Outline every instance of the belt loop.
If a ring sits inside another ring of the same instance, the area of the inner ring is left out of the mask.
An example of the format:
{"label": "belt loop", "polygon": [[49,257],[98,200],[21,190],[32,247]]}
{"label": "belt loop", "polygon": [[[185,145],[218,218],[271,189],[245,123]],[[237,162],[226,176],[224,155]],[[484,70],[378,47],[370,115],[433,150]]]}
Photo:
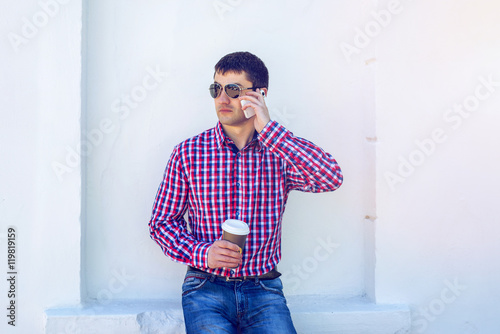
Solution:
{"label": "belt loop", "polygon": [[215,281],[216,277],[216,275],[212,274],[210,276],[210,282],[213,283]]}

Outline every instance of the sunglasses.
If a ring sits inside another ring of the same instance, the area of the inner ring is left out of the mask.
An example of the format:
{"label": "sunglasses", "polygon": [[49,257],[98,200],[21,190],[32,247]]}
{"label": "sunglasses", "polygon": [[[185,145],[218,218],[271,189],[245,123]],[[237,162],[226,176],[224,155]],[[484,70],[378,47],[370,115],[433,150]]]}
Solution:
{"label": "sunglasses", "polygon": [[[224,88],[225,93],[231,98],[235,99],[239,97],[242,93],[243,90],[251,89],[253,90],[257,89],[255,87],[243,88],[236,84],[227,84]],[[214,83],[209,86],[209,90],[211,95],[214,99],[219,97],[222,91],[223,87],[218,83]]]}

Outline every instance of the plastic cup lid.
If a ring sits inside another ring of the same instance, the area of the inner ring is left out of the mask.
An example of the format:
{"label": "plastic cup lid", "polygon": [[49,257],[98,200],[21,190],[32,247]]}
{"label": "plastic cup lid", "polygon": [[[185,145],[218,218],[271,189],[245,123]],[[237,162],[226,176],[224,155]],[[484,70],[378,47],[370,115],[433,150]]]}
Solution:
{"label": "plastic cup lid", "polygon": [[245,235],[249,234],[249,229],[248,225],[244,222],[239,220],[231,219],[227,219],[222,225],[222,229],[227,232],[236,235]]}

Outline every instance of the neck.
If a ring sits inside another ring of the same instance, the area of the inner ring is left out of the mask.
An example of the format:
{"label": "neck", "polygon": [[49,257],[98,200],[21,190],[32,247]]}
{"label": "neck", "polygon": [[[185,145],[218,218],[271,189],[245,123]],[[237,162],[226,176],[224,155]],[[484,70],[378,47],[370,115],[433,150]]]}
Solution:
{"label": "neck", "polygon": [[225,133],[235,144],[239,150],[245,147],[253,138],[255,131],[252,123],[250,127],[239,127],[226,125],[222,125],[223,129]]}

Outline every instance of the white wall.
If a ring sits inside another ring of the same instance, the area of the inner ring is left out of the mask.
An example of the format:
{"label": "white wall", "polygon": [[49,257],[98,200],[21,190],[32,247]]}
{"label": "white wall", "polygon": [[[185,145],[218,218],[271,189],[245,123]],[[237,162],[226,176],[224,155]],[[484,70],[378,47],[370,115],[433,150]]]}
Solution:
{"label": "white wall", "polygon": [[[270,86],[268,104],[276,119],[298,135],[310,139],[333,154],[345,171],[346,184],[337,193],[316,195],[298,193],[291,195],[284,223],[283,261],[280,267],[289,293],[329,293],[341,295],[358,295],[364,292],[364,260],[363,219],[373,207],[374,195],[370,190],[374,180],[367,167],[375,164],[364,150],[365,137],[373,134],[373,75],[370,69],[345,67],[345,61],[336,44],[349,17],[359,10],[355,2],[338,5],[326,2],[298,1],[287,6],[276,2],[240,2],[218,13],[215,2],[153,1],[149,2],[123,1],[90,1],[88,10],[87,69],[87,132],[95,130],[105,118],[112,124],[113,130],[102,139],[87,158],[85,271],[88,298],[101,298],[114,272],[123,270],[128,276],[127,286],[116,293],[113,298],[178,298],[185,267],[169,260],[149,237],[147,226],[154,197],[174,145],[215,125],[217,120],[207,86],[213,81],[213,67],[220,58],[230,52],[247,49],[265,60],[270,72]],[[336,245],[325,249],[319,259],[315,259],[315,249],[329,243]],[[150,70],[166,73],[156,81],[150,78]],[[143,80],[153,88],[144,90]]]}
{"label": "white wall", "polygon": [[[6,249],[6,226],[18,229],[18,324],[15,331],[2,320],[2,332],[42,333],[44,309],[80,303],[80,298],[95,299],[178,298],[184,267],[168,260],[148,237],[147,225],[154,196],[170,152],[176,143],[215,124],[216,119],[207,89],[215,62],[225,53],[246,49],[260,56],[268,65],[271,75],[268,103],[275,118],[297,135],[308,138],[334,154],[345,172],[345,183],[336,193],[316,195],[295,193],[290,198],[285,219],[282,270],[288,294],[326,293],[344,297],[366,293],[380,303],[409,303],[413,311],[414,333],[495,333],[500,324],[494,317],[499,299],[498,220],[494,207],[500,197],[497,154],[500,86],[481,88],[483,78],[499,82],[499,5],[491,1],[336,1],[257,1],[87,1],[83,20],[87,26],[83,65],[81,55],[82,1],[45,0],[1,3],[1,38],[0,209],[0,249]],[[447,110],[465,102],[473,110],[466,118],[458,118]],[[326,259],[315,257],[315,251],[329,241],[338,245]],[[125,113],[126,95],[136,94],[137,105]],[[143,80],[154,71],[168,73],[156,82]],[[8,303],[6,280],[0,282],[1,303]],[[23,37],[22,44],[15,46],[12,33]],[[214,8],[222,3],[231,3],[223,13]],[[402,166],[402,159],[413,161],[414,167]],[[55,173],[54,162],[67,167]],[[358,31],[373,28],[365,38]],[[30,32],[27,21],[38,25]],[[481,97],[476,109],[474,95]],[[85,154],[72,154],[80,148]],[[438,140],[434,148],[428,141]]]}
{"label": "white wall", "polygon": [[[54,162],[65,163],[64,145],[75,145],[80,140],[81,82],[81,1],[55,2],[45,10],[35,1],[8,1],[1,4],[0,15],[2,24],[0,34],[1,65],[0,102],[0,234],[1,264],[0,303],[2,307],[0,329],[1,333],[43,333],[43,315],[46,308],[61,305],[73,305],[80,302],[80,256],[81,172],[78,164],[74,164],[71,173],[67,173],[63,183],[59,181],[52,167]],[[7,226],[13,226],[16,231],[16,298],[8,298],[7,273]],[[7,307],[12,299],[16,305],[16,327],[7,324]]]}
{"label": "white wall", "polygon": [[[500,121],[500,69],[498,61],[500,54],[499,22],[500,3],[489,1],[458,1],[422,2],[402,1],[403,10],[377,38],[377,133],[379,140],[377,155],[377,245],[376,288],[377,302],[404,302],[411,305],[415,333],[497,333],[500,326],[498,315],[500,269],[498,262],[500,247],[497,242],[500,231],[497,209],[500,196],[500,157],[498,153],[500,137],[497,127]],[[481,81],[491,77],[495,84],[491,92]],[[396,181],[387,182],[388,173],[400,174]],[[453,111],[456,105],[463,105],[463,116]],[[402,159],[409,160],[410,167],[403,167]]]}

